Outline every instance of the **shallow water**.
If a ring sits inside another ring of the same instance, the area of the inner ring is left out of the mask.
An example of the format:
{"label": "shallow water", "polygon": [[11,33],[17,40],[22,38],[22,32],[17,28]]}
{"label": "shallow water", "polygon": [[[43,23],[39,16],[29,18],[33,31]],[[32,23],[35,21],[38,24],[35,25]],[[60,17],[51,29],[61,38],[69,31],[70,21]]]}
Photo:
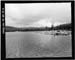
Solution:
{"label": "shallow water", "polygon": [[[6,57],[9,58],[20,58],[25,57],[23,58],[28,57],[45,57],[43,56],[48,57],[68,57],[72,55],[71,52],[71,35],[64,36],[62,35],[56,36],[48,34],[44,34],[42,30],[42,32],[40,31],[38,32],[6,32]],[[52,32],[46,31],[50,33]]]}

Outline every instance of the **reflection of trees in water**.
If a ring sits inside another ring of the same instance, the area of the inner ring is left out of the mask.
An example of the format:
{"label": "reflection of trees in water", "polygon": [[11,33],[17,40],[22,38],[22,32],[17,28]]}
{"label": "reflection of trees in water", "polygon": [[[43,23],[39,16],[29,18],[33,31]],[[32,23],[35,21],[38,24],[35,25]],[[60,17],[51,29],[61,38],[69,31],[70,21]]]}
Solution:
{"label": "reflection of trees in water", "polygon": [[55,35],[53,36],[58,35],[63,35],[64,36],[71,35],[71,31],[61,30],[53,30],[51,31],[40,31],[36,32],[38,31],[35,32],[38,33],[46,35]]}

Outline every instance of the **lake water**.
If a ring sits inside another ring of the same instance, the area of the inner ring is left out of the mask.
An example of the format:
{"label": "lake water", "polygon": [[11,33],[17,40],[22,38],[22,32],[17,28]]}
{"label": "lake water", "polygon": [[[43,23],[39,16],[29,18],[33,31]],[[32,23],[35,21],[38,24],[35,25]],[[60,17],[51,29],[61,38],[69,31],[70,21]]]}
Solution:
{"label": "lake water", "polygon": [[45,31],[40,32],[42,31],[35,32],[37,31],[33,32],[35,31],[31,32],[6,32],[6,58],[19,58],[34,57],[68,57],[72,56],[72,52],[71,48],[72,50],[71,46],[72,48],[71,41],[71,35],[66,35],[68,36],[63,35],[53,36],[55,35],[47,34],[49,33],[47,32],[52,33],[48,31],[43,32]]}

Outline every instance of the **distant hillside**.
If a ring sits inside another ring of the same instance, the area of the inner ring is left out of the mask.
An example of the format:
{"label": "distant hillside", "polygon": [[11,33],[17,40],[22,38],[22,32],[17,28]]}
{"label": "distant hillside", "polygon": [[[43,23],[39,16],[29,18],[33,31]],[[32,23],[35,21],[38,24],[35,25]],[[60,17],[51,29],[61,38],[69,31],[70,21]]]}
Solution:
{"label": "distant hillside", "polygon": [[59,30],[57,29],[67,30],[71,30],[72,26],[71,25],[73,24],[70,23],[68,24],[64,24],[54,27],[54,29]]}
{"label": "distant hillside", "polygon": [[19,28],[10,26],[6,26],[5,28],[6,32],[17,31],[42,31],[46,30],[44,31],[49,30],[71,30],[72,26],[71,28],[71,23],[67,24],[64,24],[60,25],[53,27],[55,26],[49,27],[32,27],[24,28],[26,27],[22,28]]}
{"label": "distant hillside", "polygon": [[13,31],[17,31],[15,30],[18,28],[10,26],[6,26],[5,29],[6,33],[7,32],[11,31],[9,32]]}
{"label": "distant hillside", "polygon": [[15,28],[17,27],[7,26],[5,27],[8,28]]}

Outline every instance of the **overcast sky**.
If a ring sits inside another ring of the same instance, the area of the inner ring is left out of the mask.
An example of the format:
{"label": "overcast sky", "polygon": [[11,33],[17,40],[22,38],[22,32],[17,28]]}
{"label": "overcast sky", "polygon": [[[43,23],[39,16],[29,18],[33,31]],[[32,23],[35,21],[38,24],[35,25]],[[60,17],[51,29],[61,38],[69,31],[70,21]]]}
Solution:
{"label": "overcast sky", "polygon": [[15,4],[17,3],[12,4],[14,3],[11,4],[7,3],[9,4],[5,4],[5,15],[6,25],[11,26],[21,27],[32,26],[51,26],[51,24],[58,25],[58,24],[69,23],[71,22],[71,3],[21,3],[23,4],[19,3]]}

